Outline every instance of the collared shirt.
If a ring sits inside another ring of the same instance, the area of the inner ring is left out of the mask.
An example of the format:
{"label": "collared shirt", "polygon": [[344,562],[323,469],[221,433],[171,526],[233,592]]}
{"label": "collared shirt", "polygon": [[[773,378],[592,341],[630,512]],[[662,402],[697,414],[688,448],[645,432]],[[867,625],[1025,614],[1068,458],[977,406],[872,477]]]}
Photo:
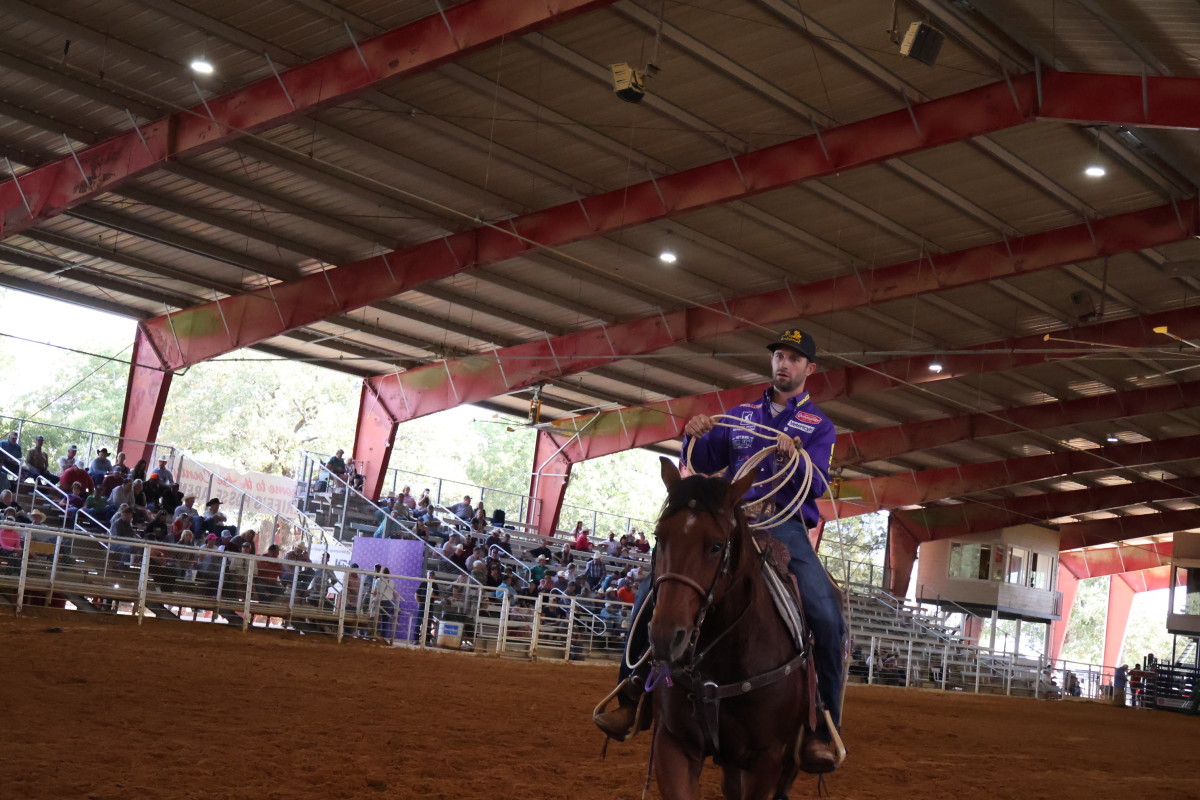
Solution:
{"label": "collared shirt", "polygon": [[[820,517],[816,499],[826,492],[829,484],[829,471],[836,434],[835,426],[811,400],[807,392],[789,399],[777,415],[771,409],[771,391],[769,387],[759,400],[734,407],[726,414],[745,421],[766,425],[791,437],[799,437],[801,445],[811,458],[815,470],[810,491],[804,499],[800,510],[804,523],[810,527],[816,525]],[[748,425],[744,431],[720,426],[715,427],[696,442],[692,458],[694,468],[701,473],[713,474],[728,470],[729,477],[750,458],[773,443],[752,433],[757,427]],[[778,505],[788,504],[796,495],[804,478],[802,469],[798,469],[785,487],[771,499]],[[777,459],[767,458],[757,468],[756,482],[770,478],[783,463]],[[750,489],[743,498],[751,502],[771,490],[775,482],[769,481]],[[682,456],[686,458],[691,436],[683,439]]]}
{"label": "collared shirt", "polygon": [[174,484],[175,482],[173,475],[165,465],[154,470],[159,476],[160,483],[168,484]]}

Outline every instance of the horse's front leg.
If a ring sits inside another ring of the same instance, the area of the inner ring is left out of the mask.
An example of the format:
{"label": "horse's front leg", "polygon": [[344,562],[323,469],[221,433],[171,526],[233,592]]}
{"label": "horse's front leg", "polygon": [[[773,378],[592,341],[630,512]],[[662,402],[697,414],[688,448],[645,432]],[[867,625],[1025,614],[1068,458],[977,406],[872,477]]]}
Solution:
{"label": "horse's front leg", "polygon": [[784,765],[778,753],[764,753],[754,761],[750,767],[742,771],[743,778],[740,783],[741,793],[737,795],[726,793],[727,800],[774,800],[778,796],[786,797],[786,787],[781,791]]}
{"label": "horse's front leg", "polygon": [[743,788],[744,774],[743,770],[733,767],[723,767],[723,773],[722,788],[724,796],[726,800],[742,800],[743,794]]}
{"label": "horse's front leg", "polygon": [[700,800],[699,781],[704,759],[690,755],[680,743],[667,731],[666,726],[661,723],[655,726],[654,755],[654,769],[659,789],[663,800]]}

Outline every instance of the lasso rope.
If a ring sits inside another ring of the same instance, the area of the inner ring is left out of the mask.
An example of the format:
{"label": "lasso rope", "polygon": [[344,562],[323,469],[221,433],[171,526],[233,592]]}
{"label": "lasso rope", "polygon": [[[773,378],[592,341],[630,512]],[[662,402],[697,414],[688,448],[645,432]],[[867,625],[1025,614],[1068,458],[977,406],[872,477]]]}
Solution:
{"label": "lasso rope", "polygon": [[[814,471],[811,457],[798,443],[782,470],[753,483],[752,487],[760,486],[772,481],[776,482],[773,488],[754,502],[765,502],[782,490],[791,481],[802,461],[804,465],[804,478],[799,489],[790,501],[777,509],[776,513],[766,519],[750,523],[749,527],[758,530],[772,528],[793,516],[803,503],[811,488]],[[715,426],[744,431],[759,438],[778,442],[783,433],[767,425],[750,420],[739,419],[730,415],[720,414],[714,416]],[[731,480],[736,481],[756,470],[762,461],[779,451],[779,445],[775,444],[760,451],[750,458],[736,471]],[[699,474],[693,465],[692,457],[696,442],[700,437],[692,436],[685,455],[685,465],[690,474]]]}

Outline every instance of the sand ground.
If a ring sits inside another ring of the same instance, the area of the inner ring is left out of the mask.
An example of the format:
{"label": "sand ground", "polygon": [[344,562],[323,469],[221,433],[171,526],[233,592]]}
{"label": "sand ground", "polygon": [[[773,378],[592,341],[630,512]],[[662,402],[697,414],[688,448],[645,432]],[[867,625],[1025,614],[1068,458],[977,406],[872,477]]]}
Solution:
{"label": "sand ground", "polygon": [[[411,651],[261,631],[246,634],[220,626],[92,617],[42,610],[33,616],[0,615],[0,797],[8,800],[170,798],[412,798],[446,800],[541,798],[600,800],[640,797],[648,750],[648,737],[610,747],[607,759],[600,759],[601,738],[589,721],[592,704],[611,686],[612,668]],[[1011,798],[1069,800],[1200,799],[1200,718],[1074,702],[1053,702],[852,685],[846,703],[845,735],[852,752],[846,765],[827,782],[833,800]],[[801,776],[791,798],[816,797],[816,781]],[[719,797],[716,769],[705,771],[705,798]]]}

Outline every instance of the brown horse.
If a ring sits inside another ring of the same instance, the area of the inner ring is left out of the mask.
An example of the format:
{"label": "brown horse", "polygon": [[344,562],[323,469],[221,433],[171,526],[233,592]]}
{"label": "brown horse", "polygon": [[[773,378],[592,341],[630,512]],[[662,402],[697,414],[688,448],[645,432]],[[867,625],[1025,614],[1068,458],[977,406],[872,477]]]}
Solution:
{"label": "brown horse", "polygon": [[723,789],[726,800],[766,800],[785,798],[799,770],[797,755],[800,740],[815,719],[810,714],[811,667],[804,648],[799,648],[773,604],[763,572],[763,558],[755,546],[739,503],[754,477],[750,475],[734,483],[701,476],[682,478],[671,460],[663,458],[661,474],[669,495],[657,525],[653,579],[656,596],[650,630],[655,727],[652,760],[660,790],[665,800],[697,800],[699,775],[708,755],[723,769]]}

